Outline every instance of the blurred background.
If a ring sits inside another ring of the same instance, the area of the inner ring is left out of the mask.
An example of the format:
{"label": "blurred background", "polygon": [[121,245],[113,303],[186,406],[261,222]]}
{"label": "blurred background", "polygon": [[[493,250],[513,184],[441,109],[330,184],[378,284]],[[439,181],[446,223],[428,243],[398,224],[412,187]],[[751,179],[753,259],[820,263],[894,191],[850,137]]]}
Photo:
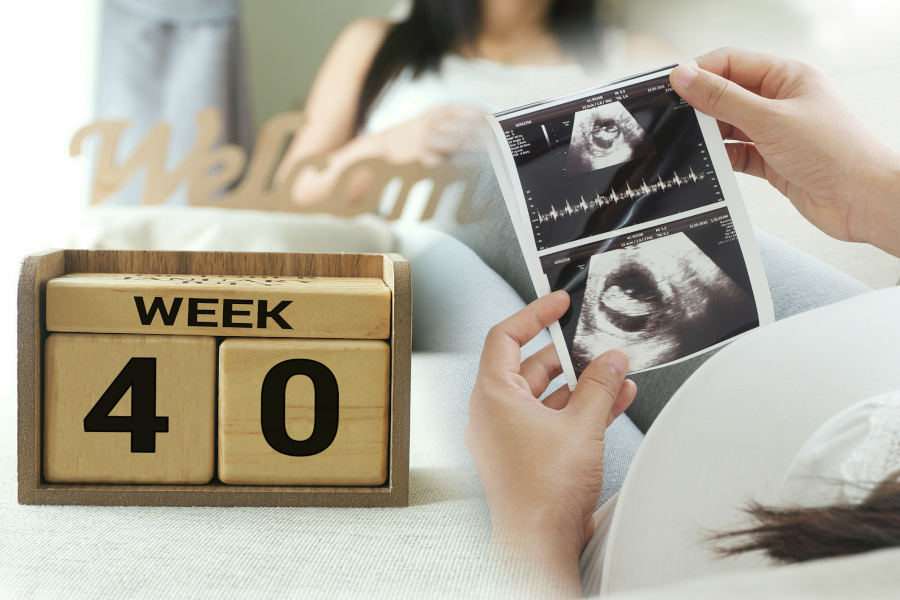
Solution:
{"label": "blurred background", "polygon": [[[111,56],[101,57],[100,37],[106,4],[100,0],[71,0],[53,3],[18,2],[7,5],[0,44],[6,83],[2,97],[4,142],[1,146],[6,231],[0,239],[0,340],[3,358],[15,354],[15,283],[22,255],[48,246],[70,234],[88,203],[89,160],[69,157],[69,143],[76,130],[96,119],[103,99],[98,93],[98,79],[110,65]],[[689,58],[727,44],[794,57],[823,67],[865,121],[890,147],[900,151],[900,115],[894,106],[900,90],[900,43],[896,32],[900,21],[900,4],[895,0],[604,0],[597,13],[604,22],[653,41],[640,59],[648,68],[672,62],[671,58]],[[230,78],[216,85],[245,89],[244,96],[229,98],[238,143],[250,144],[258,128],[270,117],[289,108],[302,108],[317,70],[338,34],[348,23],[362,16],[395,16],[404,13],[404,3],[396,0],[242,0],[233,15],[218,15],[230,32],[222,51]],[[895,286],[900,276],[900,260],[872,248],[835,241],[818,232],[793,210],[788,202],[764,182],[739,175],[739,180],[753,223],[873,287]],[[140,13],[140,0],[122,1]],[[0,384],[11,392],[15,384],[6,377]]]}

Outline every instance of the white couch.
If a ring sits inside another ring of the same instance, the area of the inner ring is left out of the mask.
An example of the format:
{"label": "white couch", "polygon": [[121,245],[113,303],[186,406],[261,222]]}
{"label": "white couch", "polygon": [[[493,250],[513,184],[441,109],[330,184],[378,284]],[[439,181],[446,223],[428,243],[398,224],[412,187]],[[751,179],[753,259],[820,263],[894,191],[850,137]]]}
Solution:
{"label": "white couch", "polygon": [[[474,468],[461,440],[480,345],[487,328],[524,304],[514,290],[461,243],[434,231],[393,229],[378,220],[358,219],[348,223],[328,219],[205,209],[128,209],[125,213],[93,211],[72,245],[119,248],[302,251],[401,251],[413,262],[416,325],[411,418],[410,507],[397,509],[90,507],[16,505],[14,398],[0,400],[0,597],[7,598],[197,598],[504,597],[512,590],[488,550],[490,522]],[[760,572],[735,572],[626,596],[638,598],[764,597],[817,598],[889,597],[900,585],[900,550]],[[625,417],[610,429],[608,459],[604,496],[619,486],[641,436]],[[583,566],[585,584],[595,587],[601,563],[587,554]],[[440,280],[427,285],[416,267],[440,272]],[[529,353],[549,341],[545,334],[526,348]],[[628,568],[640,571],[640,553]],[[492,302],[473,305],[488,292]],[[182,224],[178,227],[161,226],[175,218]],[[650,578],[654,584],[666,584],[666,578]],[[242,238],[240,231],[257,232]]]}

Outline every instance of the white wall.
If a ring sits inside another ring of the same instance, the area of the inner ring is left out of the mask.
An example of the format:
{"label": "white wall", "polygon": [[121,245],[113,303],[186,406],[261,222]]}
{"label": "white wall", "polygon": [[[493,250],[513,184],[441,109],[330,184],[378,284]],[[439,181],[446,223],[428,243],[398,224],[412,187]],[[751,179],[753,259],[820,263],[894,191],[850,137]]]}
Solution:
{"label": "white wall", "polygon": [[74,132],[89,121],[92,99],[93,59],[99,0],[69,0],[50,4],[34,2],[6,3],[0,31],[0,52],[5,91],[0,96],[0,113],[3,117],[0,163],[2,171],[3,232],[0,236],[0,388],[0,395],[15,389],[15,300],[19,261],[24,254],[47,247],[75,220],[85,198],[86,168],[82,160],[68,157],[69,140]]}
{"label": "white wall", "polygon": [[305,99],[317,69],[337,35],[352,20],[365,16],[385,16],[398,4],[398,0],[242,0],[243,20],[243,31],[254,118],[257,127],[274,114],[289,109],[296,101]]}

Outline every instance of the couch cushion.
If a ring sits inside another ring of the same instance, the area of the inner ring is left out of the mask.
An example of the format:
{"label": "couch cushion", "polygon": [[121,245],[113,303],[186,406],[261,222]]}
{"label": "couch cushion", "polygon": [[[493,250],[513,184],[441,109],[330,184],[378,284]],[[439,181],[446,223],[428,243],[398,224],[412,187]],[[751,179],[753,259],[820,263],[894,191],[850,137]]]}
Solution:
{"label": "couch cushion", "polygon": [[87,209],[77,230],[61,241],[64,247],[103,249],[280,252],[341,252],[382,253],[394,251],[395,237],[388,223],[373,215],[365,215],[351,219],[324,214],[296,214],[252,210],[167,206],[124,207],[102,206]]}

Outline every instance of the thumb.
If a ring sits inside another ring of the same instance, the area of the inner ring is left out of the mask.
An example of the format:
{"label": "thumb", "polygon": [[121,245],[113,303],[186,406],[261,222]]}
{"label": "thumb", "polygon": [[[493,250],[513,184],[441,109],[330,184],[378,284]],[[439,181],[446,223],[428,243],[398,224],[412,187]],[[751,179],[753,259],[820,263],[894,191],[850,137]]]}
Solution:
{"label": "thumb", "polygon": [[677,93],[695,109],[716,119],[731,124],[753,138],[759,124],[763,123],[771,111],[770,101],[755,94],[724,78],[704,70],[688,65],[679,65],[670,73],[670,82]]}
{"label": "thumb", "polygon": [[569,399],[567,406],[580,410],[600,411],[602,419],[597,422],[606,423],[607,416],[612,409],[624,381],[629,362],[625,354],[616,350],[611,350],[593,360],[582,373]]}

